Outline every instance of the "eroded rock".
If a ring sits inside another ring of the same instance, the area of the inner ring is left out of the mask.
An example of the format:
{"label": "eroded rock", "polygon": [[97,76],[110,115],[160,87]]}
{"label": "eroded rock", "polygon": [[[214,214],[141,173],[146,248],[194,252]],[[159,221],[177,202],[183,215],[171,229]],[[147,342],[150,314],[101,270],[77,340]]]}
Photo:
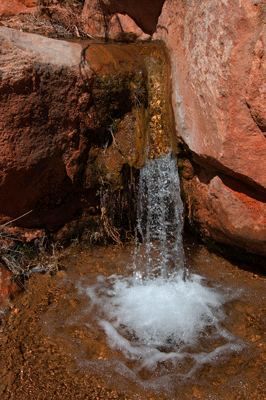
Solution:
{"label": "eroded rock", "polygon": [[[124,163],[137,164],[141,156],[141,144],[143,133],[139,121],[144,112],[145,96],[138,96],[137,90],[145,94],[146,71],[141,57],[135,48],[124,49],[119,46],[89,45],[80,45],[20,32],[8,28],[0,27],[1,53],[0,67],[1,79],[0,84],[1,106],[0,112],[1,140],[1,154],[0,161],[1,169],[0,202],[1,216],[0,223],[4,223],[32,211],[24,217],[16,221],[16,225],[26,228],[39,228],[54,231],[79,216],[84,209],[89,210],[92,215],[99,214],[99,198],[96,193],[102,183],[97,161],[99,154],[116,146],[116,127],[123,129],[131,118],[131,130],[137,124],[139,132],[137,139],[131,143],[132,152],[119,163],[120,172]],[[129,116],[134,108],[135,118]],[[115,182],[119,187],[119,179]]]}
{"label": "eroded rock", "polygon": [[[265,254],[265,230],[259,212],[263,214],[266,195],[266,177],[265,173],[266,147],[265,70],[265,22],[266,10],[264,2],[244,0],[238,3],[227,1],[164,1],[124,1],[85,1],[82,18],[88,34],[103,35],[113,38],[125,33],[124,40],[132,40],[146,38],[142,33],[153,34],[153,39],[162,39],[166,44],[170,55],[172,74],[172,98],[178,136],[182,139],[188,157],[196,167],[194,173],[197,178],[193,182],[194,195],[190,186],[189,196],[197,199],[201,206],[195,208],[191,222],[194,227],[200,223],[200,230],[219,242],[236,245],[251,252],[261,254]],[[232,196],[240,201],[239,206],[243,213],[234,212],[230,214],[230,221],[225,229],[221,219],[227,212]],[[214,176],[221,180],[221,189],[216,194],[214,203],[212,182]],[[208,181],[201,183],[202,171],[213,178]],[[207,213],[211,214],[212,223],[208,223],[200,216]],[[245,215],[249,234],[240,227]],[[82,93],[81,98],[85,101],[87,94]],[[248,205],[248,213],[243,212]],[[16,60],[16,68],[20,65]],[[72,169],[73,161],[68,170]]]}
{"label": "eroded rock", "polygon": [[[83,18],[87,20],[92,27],[98,27],[100,22],[102,25],[106,24],[106,29],[112,29],[112,26],[108,26],[111,16],[117,14],[127,14],[141,28],[143,32],[150,35],[155,32],[158,19],[162,9],[162,6],[165,0],[159,0],[155,1],[151,0],[136,0],[132,1],[124,0],[110,0],[112,1],[104,0],[99,1],[97,0],[86,0],[84,5]],[[129,30],[127,26],[125,30]],[[132,28],[132,22],[130,22],[131,26]]]}
{"label": "eroded rock", "polygon": [[[265,72],[265,22],[266,9],[264,3],[245,0],[237,4],[233,2],[206,1],[153,1],[154,12],[149,21],[147,15],[152,9],[148,1],[135,5],[135,2],[110,0],[101,2],[101,13],[110,18],[107,22],[114,20],[114,13],[127,13],[144,32],[153,33],[153,39],[162,39],[166,44],[170,55],[172,79],[172,97],[177,133],[183,142],[188,157],[197,167],[194,172],[198,178],[193,180],[193,185],[184,184],[185,191],[189,188],[188,197],[195,199],[187,205],[188,210],[195,204],[191,226],[196,227],[208,237],[221,243],[234,245],[254,253],[265,254],[266,237],[265,233],[266,165],[266,145]],[[214,197],[212,194],[214,181],[218,185],[219,176],[224,176]],[[215,179],[202,183],[200,178],[203,172]],[[89,9],[88,4],[99,9],[99,4],[87,2],[85,8]],[[113,25],[109,24],[109,35],[112,36]],[[129,25],[123,28],[126,32],[131,29]],[[136,12],[131,12],[134,4]],[[208,216],[205,220],[201,215]]]}
{"label": "eroded rock", "polygon": [[0,9],[0,15],[3,16],[7,16],[14,15],[22,13],[28,13],[35,12],[37,7],[37,1],[35,0],[23,0],[25,1],[19,0],[1,0]]}
{"label": "eroded rock", "polygon": [[[166,43],[170,54],[172,70],[173,104],[178,134],[184,142],[185,146],[194,162],[199,165],[198,171],[209,170],[216,179],[201,183],[201,172],[193,182],[194,194],[190,193],[200,206],[194,213],[194,226],[199,224],[208,236],[219,242],[238,246],[251,252],[265,255],[266,236],[265,227],[266,171],[266,141],[264,129],[266,113],[264,106],[265,46],[265,7],[262,2],[257,6],[246,0],[236,5],[232,2],[205,1],[201,2],[165,2],[154,37],[163,39]],[[219,181],[221,173],[228,178]]]}
{"label": "eroded rock", "polygon": [[[186,223],[194,232],[204,237],[207,243],[210,241],[226,245],[231,247],[232,256],[237,259],[235,252],[251,253],[266,256],[266,251],[265,241],[266,233],[266,206],[263,196],[258,192],[254,192],[252,188],[244,185],[239,181],[222,174],[218,175],[213,171],[209,172],[203,169],[191,172],[191,166],[184,165],[182,174],[183,176],[182,185],[186,207]],[[222,251],[228,252],[226,248],[221,248]]]}

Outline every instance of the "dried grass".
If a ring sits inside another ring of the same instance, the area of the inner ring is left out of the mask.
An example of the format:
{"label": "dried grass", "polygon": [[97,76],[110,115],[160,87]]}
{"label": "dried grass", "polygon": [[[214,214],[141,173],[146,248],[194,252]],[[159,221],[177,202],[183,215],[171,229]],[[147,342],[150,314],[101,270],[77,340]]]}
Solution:
{"label": "dried grass", "polygon": [[108,236],[109,237],[117,244],[121,246],[123,246],[123,244],[121,240],[120,241],[120,236],[118,230],[111,224],[110,220],[107,215],[107,213],[105,207],[101,207],[101,219],[105,230]]}
{"label": "dried grass", "polygon": [[59,269],[59,263],[58,263],[60,247],[51,242],[47,236],[44,236],[28,244],[24,242],[19,235],[12,228],[12,224],[16,221],[27,215],[33,211],[30,211],[0,226],[0,259],[12,274],[14,280],[23,288],[25,279],[27,279],[32,272],[45,273],[49,272],[51,274],[56,273]]}

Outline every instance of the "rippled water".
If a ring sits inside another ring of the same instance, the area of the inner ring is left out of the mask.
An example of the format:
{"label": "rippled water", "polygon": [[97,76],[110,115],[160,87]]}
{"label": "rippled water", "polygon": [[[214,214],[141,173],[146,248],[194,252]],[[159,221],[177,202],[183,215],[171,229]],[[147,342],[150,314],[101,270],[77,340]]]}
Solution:
{"label": "rippled water", "polygon": [[[126,274],[122,275],[114,274],[107,277],[99,276],[96,283],[85,288],[84,295],[88,296],[92,304],[102,315],[98,323],[104,330],[111,348],[118,349],[129,359],[138,360],[141,365],[156,368],[157,363],[168,360],[173,363],[188,357],[196,363],[233,348],[234,350],[240,346],[235,337],[221,326],[224,316],[222,305],[227,301],[227,296],[207,286],[199,275],[190,273],[185,263],[182,235],[183,224],[182,219],[183,207],[181,199],[176,158],[169,152],[159,158],[149,160],[140,172],[137,226],[137,235],[133,258],[129,259],[126,266]],[[194,355],[196,345],[198,350]]]}
{"label": "rippled water", "polygon": [[[43,318],[46,333],[59,343],[76,360],[78,368],[89,374],[100,376],[112,387],[128,394],[132,398],[145,399],[151,396],[170,399],[192,398],[193,388],[198,388],[199,398],[222,399],[235,399],[239,393],[250,393],[244,399],[264,397],[248,397],[265,383],[265,367],[266,355],[265,332],[266,327],[265,314],[266,308],[265,279],[248,271],[242,270],[219,257],[209,253],[205,248],[186,238],[185,243],[186,256],[192,275],[201,276],[200,286],[214,294],[214,304],[210,304],[211,314],[215,313],[217,319],[214,325],[205,319],[206,326],[202,332],[200,326],[194,331],[193,317],[184,322],[188,325],[187,342],[172,341],[168,332],[179,322],[175,321],[165,329],[161,328],[163,343],[155,343],[156,336],[142,336],[142,321],[152,317],[149,312],[133,318],[134,328],[140,331],[138,339],[128,328],[132,322],[123,323],[119,316],[124,319],[123,309],[130,297],[126,301],[119,284],[124,285],[122,276],[127,276],[129,259],[134,255],[134,244],[122,248],[115,246],[88,248],[84,246],[77,252],[70,254],[63,261],[68,273],[60,280],[61,289],[66,294]],[[169,320],[169,312],[177,313],[176,308],[162,312],[161,318]],[[157,303],[151,293],[150,301],[156,311]],[[198,311],[192,307],[192,314],[199,322]],[[169,300],[177,293],[166,290]],[[118,294],[114,295],[113,290],[117,290]],[[115,314],[110,316],[112,309]],[[125,318],[131,318],[129,313]],[[219,308],[215,304],[218,300]],[[193,338],[193,331],[197,333]],[[151,309],[148,303],[147,310]]]}
{"label": "rippled water", "polygon": [[[67,276],[62,282],[68,294],[61,304],[47,315],[44,321],[47,333],[63,340],[68,350],[77,360],[77,365],[89,374],[98,374],[117,389],[137,398],[149,398],[150,394],[164,398],[190,398],[194,386],[201,387],[202,393],[207,391],[208,395],[199,398],[234,398],[219,396],[216,386],[228,393],[240,392],[247,377],[247,370],[254,370],[254,350],[246,336],[255,334],[253,329],[248,335],[248,311],[255,314],[257,305],[265,308],[265,296],[260,288],[252,292],[252,276],[242,271],[221,259],[208,253],[204,248],[193,242],[185,243],[186,259],[184,255],[182,236],[182,206],[178,189],[176,162],[169,153],[160,160],[152,160],[142,171],[140,179],[140,193],[138,211],[138,242],[133,246],[83,249],[80,254],[73,254],[67,260],[68,265]],[[254,331],[260,331],[266,320],[262,319]],[[259,351],[256,360],[263,359],[265,353]],[[257,333],[258,341],[261,345],[262,335]]]}

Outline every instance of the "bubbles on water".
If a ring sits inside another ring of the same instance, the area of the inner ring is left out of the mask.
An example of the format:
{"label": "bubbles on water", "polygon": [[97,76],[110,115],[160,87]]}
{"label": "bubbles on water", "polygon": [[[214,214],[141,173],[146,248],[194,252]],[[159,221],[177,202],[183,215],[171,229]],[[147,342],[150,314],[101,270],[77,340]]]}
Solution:
{"label": "bubbles on water", "polygon": [[122,352],[126,358],[133,360],[139,360],[141,366],[155,368],[158,362],[183,360],[188,357],[198,362],[228,348],[228,344],[235,338],[221,326],[224,316],[221,307],[226,297],[204,285],[201,277],[194,274],[186,281],[176,277],[166,281],[161,277],[151,280],[145,280],[114,275],[108,278],[102,277],[94,286],[90,286],[86,291],[94,306],[102,311],[99,315],[98,323],[104,330],[107,336],[110,347]]}
{"label": "bubbles on water", "polygon": [[[222,310],[223,304],[228,300],[226,296],[206,285],[205,280],[198,275],[190,273],[184,268],[184,254],[182,238],[182,218],[183,208],[179,190],[179,181],[176,160],[168,153],[158,159],[149,161],[140,173],[137,229],[138,233],[133,260],[128,267],[128,274],[124,276],[112,275],[108,277],[99,276],[96,283],[86,287],[85,292],[90,299],[90,314],[96,315],[96,323],[105,333],[109,347],[124,357],[124,362],[119,362],[119,370],[138,381],[142,376],[146,376],[145,382],[156,382],[158,388],[162,383],[162,379],[169,379],[169,371],[174,371],[174,377],[190,377],[202,364],[222,358],[228,353],[241,349],[241,345],[232,334],[223,327],[225,316]],[[147,369],[151,375],[147,374]]]}
{"label": "bubbles on water", "polygon": [[114,327],[118,329],[124,326],[127,331],[132,335],[137,337],[139,342],[146,345],[156,346],[163,346],[169,343],[171,347],[183,343],[187,344],[193,342],[200,332],[203,332],[207,326],[213,326],[217,325],[217,318],[213,315],[212,310],[219,307],[221,303],[218,295],[201,285],[196,276],[195,278],[186,282],[182,280],[174,281],[170,280],[166,282],[160,278],[150,281],[138,282],[134,284],[127,279],[121,280],[116,280],[113,286],[112,296],[105,308],[108,314],[115,322]]}

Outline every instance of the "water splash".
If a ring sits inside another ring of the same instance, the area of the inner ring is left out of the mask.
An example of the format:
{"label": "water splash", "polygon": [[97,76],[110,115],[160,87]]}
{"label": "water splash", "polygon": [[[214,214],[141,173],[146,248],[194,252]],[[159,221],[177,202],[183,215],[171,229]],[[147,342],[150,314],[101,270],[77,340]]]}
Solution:
{"label": "water splash", "polygon": [[[182,353],[197,342],[199,338],[212,333],[215,337],[226,334],[219,327],[219,323],[223,318],[223,313],[219,310],[223,297],[202,284],[202,279],[195,274],[187,281],[177,278],[166,281],[162,277],[141,281],[132,277],[121,277],[114,275],[103,281],[108,286],[108,299],[103,295],[99,295],[102,287],[102,280],[92,288],[87,289],[87,294],[102,308],[105,317],[100,322],[101,326],[105,329],[112,347],[120,348],[126,356],[134,357],[137,353],[139,358],[144,347],[148,346],[150,353],[152,348],[159,349],[162,354],[172,352]],[[138,346],[142,349],[137,351]]]}
{"label": "water splash", "polygon": [[201,364],[229,350],[238,348],[234,336],[222,327],[224,316],[221,305],[226,301],[226,297],[206,285],[203,278],[195,274],[184,273],[184,253],[182,239],[182,220],[183,208],[180,196],[179,182],[176,159],[169,152],[158,159],[150,160],[141,171],[140,176],[137,225],[138,239],[136,243],[133,263],[128,267],[128,276],[99,277],[96,284],[87,288],[86,291],[99,315],[98,324],[104,329],[110,347],[123,353],[126,358],[137,362],[139,370],[145,367],[154,368],[161,362],[170,362],[175,364],[181,360],[190,360],[189,375]]}
{"label": "water splash", "polygon": [[[73,295],[74,309],[67,303],[65,318],[61,308],[54,315],[54,319],[47,324],[50,330],[56,329],[58,334],[67,346],[73,346],[75,357],[80,367],[91,374],[101,377],[112,387],[137,399],[148,399],[154,393],[161,398],[180,398],[180,389],[184,392],[188,384],[196,382],[201,385],[203,380],[212,381],[212,373],[218,378],[221,365],[228,366],[228,371],[232,371],[231,360],[235,358],[242,364],[243,342],[225,327],[232,329],[232,321],[224,311],[236,296],[228,286],[223,286],[210,278],[209,283],[202,277],[192,272],[184,274],[184,254],[182,240],[182,203],[180,198],[178,174],[175,157],[168,153],[158,159],[149,161],[140,174],[140,188],[138,204],[137,241],[131,260],[127,248],[94,249],[80,276],[74,274],[73,281],[77,290]],[[201,261],[204,265],[210,260],[208,256]],[[219,270],[220,266],[218,260],[214,267]]]}

